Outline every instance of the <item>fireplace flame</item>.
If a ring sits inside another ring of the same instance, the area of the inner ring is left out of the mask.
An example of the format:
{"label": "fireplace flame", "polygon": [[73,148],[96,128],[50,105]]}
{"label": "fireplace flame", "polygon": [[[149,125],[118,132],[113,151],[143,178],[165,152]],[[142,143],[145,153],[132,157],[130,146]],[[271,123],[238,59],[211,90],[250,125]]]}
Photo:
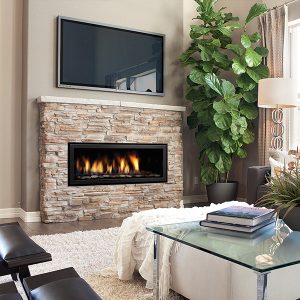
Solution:
{"label": "fireplace flame", "polygon": [[103,173],[104,171],[103,162],[101,161],[95,161],[92,166],[91,171],[93,173]]}
{"label": "fireplace flame", "polygon": [[139,170],[139,158],[136,154],[133,154],[129,155],[129,158],[133,166],[134,170],[134,171],[138,172]]}
{"label": "fireplace flame", "polygon": [[101,159],[93,160],[86,157],[82,157],[77,159],[75,165],[77,173],[82,175],[84,174],[88,175],[97,174],[125,174],[123,175],[130,174],[138,174],[140,171],[140,159],[136,153],[131,153],[126,156],[116,156],[114,159],[110,160],[106,157]]}
{"label": "fireplace flame", "polygon": [[88,173],[91,167],[90,161],[89,160],[85,160],[84,168],[84,172],[87,173]]}

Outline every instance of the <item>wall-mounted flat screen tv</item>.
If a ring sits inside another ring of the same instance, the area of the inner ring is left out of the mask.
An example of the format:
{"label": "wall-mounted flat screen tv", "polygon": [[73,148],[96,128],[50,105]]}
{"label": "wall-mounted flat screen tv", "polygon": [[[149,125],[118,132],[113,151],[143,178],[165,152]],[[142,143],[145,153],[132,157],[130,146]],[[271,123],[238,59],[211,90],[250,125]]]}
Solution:
{"label": "wall-mounted flat screen tv", "polygon": [[84,89],[112,91],[135,93],[154,95],[163,95],[164,91],[164,35],[133,30],[96,23],[92,23],[64,17],[58,17],[58,87]]}

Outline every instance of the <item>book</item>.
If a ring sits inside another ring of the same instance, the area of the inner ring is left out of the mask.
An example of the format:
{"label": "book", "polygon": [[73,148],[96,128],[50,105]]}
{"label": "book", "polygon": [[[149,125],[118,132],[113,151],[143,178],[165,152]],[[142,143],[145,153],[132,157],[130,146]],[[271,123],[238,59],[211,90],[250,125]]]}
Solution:
{"label": "book", "polygon": [[204,227],[207,233],[207,237],[214,240],[219,241],[230,242],[228,243],[239,245],[249,245],[254,246],[270,238],[274,235],[275,229],[274,223],[270,223],[272,224],[267,225],[252,233],[247,233],[227,230],[219,229],[214,228]]}
{"label": "book", "polygon": [[275,218],[270,218],[257,225],[253,226],[244,225],[234,224],[225,223],[212,221],[208,221],[206,220],[200,221],[200,225],[205,227],[216,228],[224,230],[236,231],[241,232],[248,233],[252,233],[264,227],[273,223],[275,223]]}
{"label": "book", "polygon": [[226,223],[242,225],[254,226],[259,224],[269,219],[274,215],[274,209],[269,209],[253,207],[231,206],[226,208],[208,213],[207,216],[207,221],[212,221]]}

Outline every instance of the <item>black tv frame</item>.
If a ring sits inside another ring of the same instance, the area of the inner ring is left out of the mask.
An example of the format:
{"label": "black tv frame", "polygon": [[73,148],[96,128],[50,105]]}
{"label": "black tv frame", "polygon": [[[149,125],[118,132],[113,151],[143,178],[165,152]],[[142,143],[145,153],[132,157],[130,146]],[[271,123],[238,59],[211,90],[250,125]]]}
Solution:
{"label": "black tv frame", "polygon": [[[98,22],[94,22],[68,17],[62,16],[58,16],[57,19],[57,87],[60,88],[76,89],[101,91],[121,93],[137,94],[155,96],[164,96],[165,94],[165,51],[165,34],[151,32],[139,30],[131,29],[126,27],[116,26]],[[78,22],[87,24],[96,25],[109,28],[113,28],[128,31],[135,33],[142,33],[148,35],[153,35],[158,36],[163,38],[163,55],[162,59],[163,63],[162,77],[163,83],[163,93],[155,92],[146,92],[127,90],[122,90],[111,88],[96,87],[92,86],[81,85],[69,84],[65,84],[61,82],[61,22],[64,20]]]}

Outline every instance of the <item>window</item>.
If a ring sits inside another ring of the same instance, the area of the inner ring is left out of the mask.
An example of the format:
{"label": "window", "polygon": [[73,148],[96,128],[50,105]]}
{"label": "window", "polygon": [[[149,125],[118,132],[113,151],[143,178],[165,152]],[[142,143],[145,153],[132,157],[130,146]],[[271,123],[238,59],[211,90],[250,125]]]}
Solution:
{"label": "window", "polygon": [[299,92],[298,96],[299,100],[298,104],[298,108],[292,109],[290,110],[289,115],[288,133],[289,137],[289,149],[296,149],[298,145],[300,150],[300,19],[289,24],[290,40],[290,73],[292,78],[299,78]]}

